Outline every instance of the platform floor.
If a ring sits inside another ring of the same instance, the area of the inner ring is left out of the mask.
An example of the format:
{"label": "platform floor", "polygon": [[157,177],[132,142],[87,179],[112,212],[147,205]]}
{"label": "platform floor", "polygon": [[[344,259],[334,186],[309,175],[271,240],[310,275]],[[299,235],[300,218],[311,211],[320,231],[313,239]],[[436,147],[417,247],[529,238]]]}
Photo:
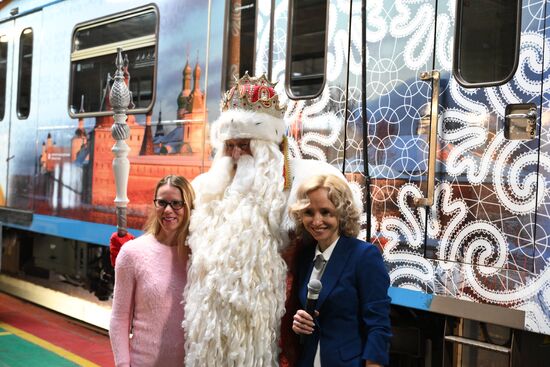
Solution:
{"label": "platform floor", "polygon": [[30,366],[45,367],[84,366],[98,366],[107,367],[114,366],[113,357],[107,333],[103,330],[85,325],[65,316],[4,293],[0,292],[0,367],[26,367]]}

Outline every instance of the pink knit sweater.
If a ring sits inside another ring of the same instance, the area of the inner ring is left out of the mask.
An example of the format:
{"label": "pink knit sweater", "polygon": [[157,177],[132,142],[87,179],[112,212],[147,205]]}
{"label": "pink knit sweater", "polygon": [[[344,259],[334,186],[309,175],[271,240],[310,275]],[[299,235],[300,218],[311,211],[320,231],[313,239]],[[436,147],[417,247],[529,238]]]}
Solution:
{"label": "pink knit sweater", "polygon": [[[184,334],[181,324],[183,317],[182,294],[186,283],[186,262],[179,258],[176,247],[169,247],[158,242],[153,235],[148,234],[126,243],[122,248],[116,260],[114,297],[110,323],[110,337],[116,365],[137,367],[144,366],[184,366]],[[129,337],[131,326],[133,337]]]}

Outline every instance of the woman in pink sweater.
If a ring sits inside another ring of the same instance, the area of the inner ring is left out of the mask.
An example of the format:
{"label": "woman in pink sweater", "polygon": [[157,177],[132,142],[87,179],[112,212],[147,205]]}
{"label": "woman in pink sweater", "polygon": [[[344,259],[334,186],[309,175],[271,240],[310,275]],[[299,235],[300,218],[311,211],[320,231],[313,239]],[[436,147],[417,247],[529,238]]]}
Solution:
{"label": "woman in pink sweater", "polygon": [[109,330],[116,366],[184,366],[184,332],[181,326],[183,318],[182,295],[186,282],[189,250],[185,243],[187,238],[189,222],[194,199],[194,192],[189,182],[181,176],[169,175],[160,180],[156,186],[154,203],[155,209],[150,215],[145,227],[145,234],[123,246],[116,260],[114,296]]}

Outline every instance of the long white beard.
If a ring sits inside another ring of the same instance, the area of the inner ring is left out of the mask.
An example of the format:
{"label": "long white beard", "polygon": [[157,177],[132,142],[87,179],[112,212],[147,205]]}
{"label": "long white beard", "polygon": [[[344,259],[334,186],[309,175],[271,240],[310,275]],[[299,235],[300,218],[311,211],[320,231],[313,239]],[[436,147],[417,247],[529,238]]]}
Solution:
{"label": "long white beard", "polygon": [[[280,320],[284,313],[286,266],[279,253],[282,243],[280,227],[287,198],[283,192],[283,158],[275,144],[253,141],[252,150],[255,157],[243,156],[239,160],[233,181],[216,185],[211,182],[220,182],[220,177],[205,176],[207,185],[197,187],[197,197],[195,209],[191,217],[189,243],[192,253],[185,294],[185,318],[183,324],[186,335],[186,366],[236,366],[278,366]],[[225,171],[226,177],[231,177],[232,161],[223,158],[216,159],[210,173],[220,174]]]}

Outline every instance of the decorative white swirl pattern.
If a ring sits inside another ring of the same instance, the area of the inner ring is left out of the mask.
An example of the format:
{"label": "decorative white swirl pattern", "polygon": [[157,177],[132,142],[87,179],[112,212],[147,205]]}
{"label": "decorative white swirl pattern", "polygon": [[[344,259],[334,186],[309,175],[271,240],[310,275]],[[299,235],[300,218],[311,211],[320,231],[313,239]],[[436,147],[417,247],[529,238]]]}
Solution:
{"label": "decorative white swirl pattern", "polygon": [[[428,260],[411,252],[402,249],[399,245],[403,242],[413,249],[417,249],[422,246],[424,237],[422,224],[424,216],[424,209],[417,209],[416,216],[413,210],[407,203],[406,197],[418,198],[422,196],[418,187],[408,184],[403,186],[399,192],[399,196],[398,200],[404,219],[397,217],[385,217],[381,224],[381,233],[390,240],[385,246],[383,255],[385,260],[391,265],[398,265],[391,268],[389,272],[392,283],[399,283],[399,280],[405,280],[409,288],[422,289],[421,284],[428,284],[432,282],[434,278],[433,266]],[[405,237],[402,240],[400,234]]]}
{"label": "decorative white swirl pattern", "polygon": [[268,74],[269,67],[268,63],[269,57],[270,20],[271,6],[271,2],[259,1],[258,4],[257,20],[256,30],[257,28],[256,41],[257,45],[256,58],[254,68],[254,75],[259,76],[263,74]]}
{"label": "decorative white swirl pattern", "polygon": [[[433,42],[435,15],[434,9],[430,1],[411,1],[404,0],[400,1],[396,1],[395,5],[399,13],[396,17],[392,19],[390,26],[390,34],[395,38],[408,38],[405,48],[404,55],[404,61],[408,68],[412,70],[418,70],[426,64],[430,58],[433,52]],[[423,3],[411,18],[411,9],[406,4]]]}
{"label": "decorative white swirl pattern", "polygon": [[[372,232],[384,249],[384,255],[393,285],[478,302],[512,307],[526,311],[525,329],[550,334],[550,224],[550,147],[548,126],[550,122],[549,101],[545,98],[538,141],[507,140],[504,135],[504,116],[507,105],[518,103],[533,103],[539,108],[542,82],[545,97],[550,95],[550,57],[542,51],[550,49],[550,39],[543,38],[546,20],[542,1],[524,1],[522,30],[517,72],[506,84],[485,88],[463,88],[455,79],[452,71],[456,4],[454,0],[438,2],[436,23],[434,0],[367,1],[366,81],[367,115],[365,120],[361,115],[361,8],[356,0],[349,15],[349,1],[331,0],[329,8],[327,67],[327,83],[320,97],[312,100],[289,100],[284,93],[288,11],[288,0],[277,0],[275,4],[272,76],[279,81],[277,88],[288,108],[285,117],[290,126],[299,126],[299,134],[289,139],[291,155],[325,160],[339,166],[344,158],[346,171],[363,175],[363,158],[368,158],[372,201]],[[425,184],[429,146],[427,134],[419,120],[430,108],[431,84],[419,79],[418,72],[431,69],[434,63],[441,72],[437,171],[433,205],[426,220],[426,209],[412,206],[413,199],[425,196]],[[258,38],[261,44],[257,56],[257,65],[267,65],[267,44],[268,24],[266,20]],[[363,129],[367,129],[368,140],[363,141]],[[352,34],[348,38],[349,20]],[[346,63],[350,69],[346,80]]]}

